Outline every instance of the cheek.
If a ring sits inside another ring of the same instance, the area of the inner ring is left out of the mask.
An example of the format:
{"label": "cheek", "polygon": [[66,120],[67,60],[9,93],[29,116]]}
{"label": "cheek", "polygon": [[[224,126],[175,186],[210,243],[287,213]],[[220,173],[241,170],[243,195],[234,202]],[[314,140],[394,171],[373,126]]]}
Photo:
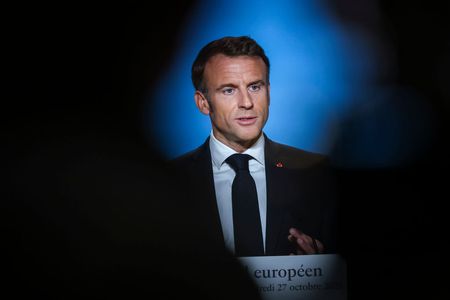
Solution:
{"label": "cheek", "polygon": [[222,104],[221,105],[217,105],[216,108],[215,112],[218,118],[220,118],[224,120],[229,119],[231,119],[233,114],[233,109],[231,106]]}
{"label": "cheek", "polygon": [[267,115],[268,113],[269,104],[267,99],[265,100],[261,103],[259,107],[259,111],[263,114]]}
{"label": "cheek", "polygon": [[223,105],[216,105],[211,113],[211,117],[217,124],[230,126],[233,120],[232,113],[231,109]]}

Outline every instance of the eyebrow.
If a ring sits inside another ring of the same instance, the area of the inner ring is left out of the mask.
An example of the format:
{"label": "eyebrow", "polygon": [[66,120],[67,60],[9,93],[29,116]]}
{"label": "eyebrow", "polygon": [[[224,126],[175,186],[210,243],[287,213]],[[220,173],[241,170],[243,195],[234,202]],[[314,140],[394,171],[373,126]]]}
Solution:
{"label": "eyebrow", "polygon": [[[232,88],[238,87],[234,84],[230,83],[226,83],[221,85],[217,88],[216,87],[216,91],[220,91],[222,89],[226,87],[234,87]],[[247,87],[252,85],[257,84],[266,85],[266,82],[263,80],[255,80],[257,81],[250,82],[247,86]]]}

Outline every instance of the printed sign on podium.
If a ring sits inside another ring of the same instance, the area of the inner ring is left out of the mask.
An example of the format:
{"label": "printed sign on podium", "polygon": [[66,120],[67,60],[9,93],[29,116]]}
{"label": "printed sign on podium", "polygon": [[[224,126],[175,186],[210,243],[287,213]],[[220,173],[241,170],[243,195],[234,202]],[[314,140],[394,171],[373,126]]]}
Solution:
{"label": "printed sign on podium", "polygon": [[245,257],[238,258],[246,268],[251,278],[255,280],[261,295],[264,300],[297,300],[301,299],[316,300],[347,300],[347,269],[346,264],[343,258],[336,254],[322,254],[318,255],[302,255],[280,256]]}

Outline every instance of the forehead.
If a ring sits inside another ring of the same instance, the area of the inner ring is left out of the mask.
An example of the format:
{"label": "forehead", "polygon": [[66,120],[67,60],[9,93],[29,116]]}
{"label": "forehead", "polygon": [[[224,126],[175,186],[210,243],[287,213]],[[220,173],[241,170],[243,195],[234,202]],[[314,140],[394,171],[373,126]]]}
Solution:
{"label": "forehead", "polygon": [[235,81],[244,81],[265,80],[267,71],[265,64],[261,57],[245,56],[228,57],[222,54],[218,54],[209,59],[205,66],[204,76],[208,83],[214,84],[215,83],[223,83],[229,81],[232,83]]}

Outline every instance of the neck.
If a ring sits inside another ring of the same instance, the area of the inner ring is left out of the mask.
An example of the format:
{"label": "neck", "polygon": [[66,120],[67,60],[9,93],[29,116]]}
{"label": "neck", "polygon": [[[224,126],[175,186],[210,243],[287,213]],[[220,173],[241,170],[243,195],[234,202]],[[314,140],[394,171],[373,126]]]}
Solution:
{"label": "neck", "polygon": [[241,141],[235,141],[229,140],[225,138],[221,135],[216,133],[217,132],[213,130],[214,137],[222,143],[227,146],[239,153],[242,153],[254,145],[258,140],[262,134],[262,132],[255,138],[251,140]]}

